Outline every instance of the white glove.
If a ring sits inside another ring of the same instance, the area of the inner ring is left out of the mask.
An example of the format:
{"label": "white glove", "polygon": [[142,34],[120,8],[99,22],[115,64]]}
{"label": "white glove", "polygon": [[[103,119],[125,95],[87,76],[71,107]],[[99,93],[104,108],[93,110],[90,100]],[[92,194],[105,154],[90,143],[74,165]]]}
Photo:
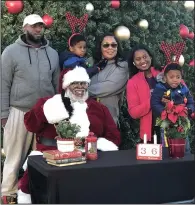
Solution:
{"label": "white glove", "polygon": [[114,151],[118,150],[118,147],[112,142],[104,138],[98,138],[97,143],[97,149],[101,151]]}
{"label": "white glove", "polygon": [[43,106],[43,111],[46,118],[48,122],[48,123],[53,124],[57,123],[69,117],[69,115],[64,105],[60,94],[58,94],[47,100]]}

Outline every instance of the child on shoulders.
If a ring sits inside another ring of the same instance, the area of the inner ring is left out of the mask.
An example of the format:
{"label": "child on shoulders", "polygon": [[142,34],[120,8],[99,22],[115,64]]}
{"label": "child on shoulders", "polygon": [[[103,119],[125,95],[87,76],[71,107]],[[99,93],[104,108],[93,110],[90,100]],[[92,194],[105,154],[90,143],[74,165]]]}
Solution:
{"label": "child on shoulders", "polygon": [[86,41],[84,36],[78,33],[74,33],[69,39],[69,51],[66,51],[62,53],[60,57],[60,61],[63,61],[63,69],[72,69],[77,66],[80,66],[85,68],[90,78],[94,75],[99,72],[99,69],[97,65],[90,65],[85,57],[86,53]]}

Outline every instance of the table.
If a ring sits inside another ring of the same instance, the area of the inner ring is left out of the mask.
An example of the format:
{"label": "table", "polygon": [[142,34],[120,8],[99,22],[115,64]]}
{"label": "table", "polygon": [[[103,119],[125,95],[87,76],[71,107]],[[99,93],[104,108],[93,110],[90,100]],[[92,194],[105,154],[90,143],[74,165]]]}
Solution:
{"label": "table", "polygon": [[66,167],[57,167],[47,164],[45,160],[42,156],[30,156],[28,162],[29,177],[31,194],[33,204],[50,204],[54,203],[59,204],[125,204],[139,203],[142,204],[163,203],[179,201],[190,200],[195,196],[195,165],[194,156],[190,154],[186,155],[183,159],[177,159],[173,160],[168,157],[168,151],[165,147],[163,150],[163,161],[136,161],[136,150],[125,150],[109,152],[103,152],[99,153],[99,159],[95,161],[88,161],[87,164],[77,165]]}

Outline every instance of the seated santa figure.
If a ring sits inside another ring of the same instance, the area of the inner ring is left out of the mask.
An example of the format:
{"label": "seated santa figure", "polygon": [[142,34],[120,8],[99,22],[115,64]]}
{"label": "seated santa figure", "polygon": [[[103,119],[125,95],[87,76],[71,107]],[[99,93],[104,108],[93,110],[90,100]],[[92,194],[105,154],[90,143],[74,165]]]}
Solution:
{"label": "seated santa figure", "polygon": [[[50,97],[41,98],[31,110],[24,115],[24,122],[27,130],[36,134],[36,147],[37,151],[32,151],[30,155],[42,155],[43,150],[57,150],[55,137],[57,136],[56,130],[54,124],[64,120],[68,120],[72,123],[76,123],[81,127],[80,131],[77,135],[77,137],[88,137],[89,132],[93,132],[98,138],[97,143],[97,149],[101,151],[113,151],[117,150],[121,140],[121,137],[116,125],[109,111],[105,106],[91,98],[88,98],[88,86],[90,82],[89,76],[84,68],[80,67],[76,67],[75,69],[71,70],[64,74],[65,71],[62,71],[63,79],[61,76],[62,82],[62,88],[60,93]],[[31,203],[28,180],[27,161],[26,161],[23,167],[25,172],[19,183],[18,199],[18,203]]]}

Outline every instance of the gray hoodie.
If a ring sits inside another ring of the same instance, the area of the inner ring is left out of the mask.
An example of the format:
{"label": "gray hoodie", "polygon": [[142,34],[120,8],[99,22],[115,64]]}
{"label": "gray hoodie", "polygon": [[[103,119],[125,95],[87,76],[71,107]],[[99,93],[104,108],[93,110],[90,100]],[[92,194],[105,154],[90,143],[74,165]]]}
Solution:
{"label": "gray hoodie", "polygon": [[99,98],[99,102],[100,102],[106,106],[109,110],[115,122],[116,123],[117,123],[119,115],[119,113],[120,103],[123,97],[123,91],[125,90],[127,81],[129,77],[128,70],[128,65],[126,61],[122,61],[118,63],[120,67],[116,65],[114,60],[109,60],[105,68],[97,74],[95,75],[91,78],[91,82],[89,88],[89,93],[91,97]]}
{"label": "gray hoodie", "polygon": [[1,106],[1,119],[9,117],[9,107],[15,107],[25,112],[32,108],[32,107],[36,102],[39,98],[54,95],[57,91],[58,82],[59,76],[59,60],[58,53],[53,49],[49,46],[49,42],[46,40],[44,40],[43,45],[39,48],[35,48],[25,42],[25,35],[21,35],[16,41],[16,42],[6,47],[2,54],[2,77]]}

